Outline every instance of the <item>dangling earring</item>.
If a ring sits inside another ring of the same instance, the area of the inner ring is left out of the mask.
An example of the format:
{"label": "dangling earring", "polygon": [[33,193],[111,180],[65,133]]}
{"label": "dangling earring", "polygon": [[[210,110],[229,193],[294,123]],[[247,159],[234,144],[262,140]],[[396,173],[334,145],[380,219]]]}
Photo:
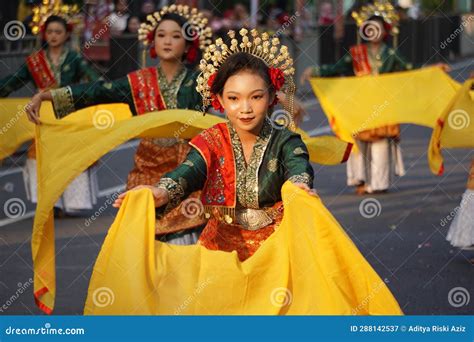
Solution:
{"label": "dangling earring", "polygon": [[156,59],[157,57],[157,55],[156,50],[154,45],[150,48],[149,52],[150,56],[152,59]]}

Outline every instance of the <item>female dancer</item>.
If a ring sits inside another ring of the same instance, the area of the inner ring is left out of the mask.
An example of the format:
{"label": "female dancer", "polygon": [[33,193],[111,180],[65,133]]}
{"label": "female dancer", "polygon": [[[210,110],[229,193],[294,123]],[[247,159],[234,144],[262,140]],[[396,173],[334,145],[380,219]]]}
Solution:
{"label": "female dancer", "polygon": [[[235,314],[245,314],[247,310],[256,310],[246,305],[254,294],[263,297],[267,293],[254,284],[267,281],[271,284],[274,279],[258,279],[258,274],[248,273],[254,264],[249,259],[280,226],[285,209],[282,204],[281,191],[284,182],[289,181],[313,195],[313,171],[308,159],[308,151],[300,136],[287,128],[276,125],[268,117],[277,99],[275,93],[291,84],[294,71],[287,47],[280,46],[278,38],[269,39],[268,35],[259,36],[256,30],[252,30],[249,38],[247,29],[242,29],[240,44],[233,31],[229,33],[231,43],[229,48],[220,38],[211,46],[201,62],[202,73],[198,80],[198,89],[203,96],[204,105],[212,104],[213,108],[225,110],[228,120],[206,130],[191,140],[191,149],[184,163],[164,176],[155,186],[140,186],[136,188],[147,188],[151,190],[158,212],[166,212],[175,206],[191,192],[202,188],[201,200],[202,212],[209,220],[200,237],[199,243],[207,249],[228,252],[236,252],[240,262],[225,270],[243,275],[244,289],[237,288],[226,296],[226,290],[207,298],[226,307],[230,301],[237,302]],[[337,304],[344,301],[355,304],[360,300],[361,294],[335,287],[326,293],[330,299],[324,303],[315,296],[296,313],[348,312]],[[173,278],[174,265],[169,263],[173,256],[180,253],[205,258],[203,251],[196,254],[196,248],[188,250],[171,250],[156,244],[153,250],[160,256],[156,260],[151,257],[147,248],[147,259],[154,261],[147,271],[147,276],[160,268],[162,276]],[[382,281],[377,278],[376,287],[365,300],[379,302],[381,312],[396,314],[401,313],[398,305]],[[335,246],[326,246],[330,256],[327,261],[287,259],[291,264],[280,264],[281,270],[293,270],[304,264],[338,263],[342,254]],[[153,286],[162,300],[161,305],[150,311],[167,313],[167,309],[179,307],[183,300],[180,284],[166,296]],[[113,276],[101,259],[109,256],[108,251],[100,254],[94,273],[90,293],[96,287],[111,283]],[[318,271],[314,269],[296,277],[284,278],[283,282],[291,287],[315,278]],[[196,260],[196,269],[188,268],[190,276],[195,271],[196,279],[202,280],[209,265]],[[271,309],[271,301],[261,297],[259,312],[284,312],[286,310]],[[116,313],[127,308],[128,301],[125,297],[123,302],[108,313]],[[360,273],[361,293],[372,285]],[[226,274],[216,278],[222,289],[227,277],[232,280],[233,274]],[[305,295],[320,294],[321,288],[304,288]],[[333,280],[334,272],[321,279],[321,287]],[[113,205],[120,208],[127,194],[122,193]],[[182,285],[187,294],[197,284],[187,283]],[[202,307],[207,310],[206,303],[200,302],[190,312]],[[300,242],[304,244],[312,243],[310,237],[306,236]],[[347,273],[356,274],[350,267],[344,268]],[[163,279],[153,279],[159,288]],[[377,312],[371,303],[367,312]],[[86,312],[94,312],[94,307],[89,304]],[[269,264],[276,261],[269,258],[264,260]],[[286,250],[281,253],[287,255],[293,252]],[[360,310],[352,307],[354,314]],[[237,294],[242,297],[229,299]],[[155,304],[156,295],[150,303]],[[123,290],[117,285],[116,291]]]}
{"label": "female dancer", "polygon": [[[61,118],[76,110],[89,106],[102,103],[127,103],[134,115],[141,115],[149,112],[175,108],[190,109],[201,109],[201,99],[196,89],[197,72],[190,68],[199,58],[199,48],[203,49],[209,43],[212,32],[206,25],[208,21],[197,10],[184,6],[171,5],[147,17],[148,21],[142,24],[139,33],[139,38],[146,46],[151,45],[150,54],[152,58],[159,58],[159,65],[138,70],[129,74],[125,77],[114,81],[72,86],[44,92],[35,95],[27,112],[33,122],[39,123],[39,110],[42,100],[52,100],[57,118]],[[149,138],[141,141],[135,156],[135,166],[128,176],[127,188],[132,188],[138,185],[155,183],[167,172],[173,169],[183,161],[189,149],[187,141],[177,138],[165,138],[153,139]],[[174,244],[190,244],[195,243],[204,220],[199,218],[191,218],[181,214],[181,208],[177,208],[157,222],[157,235],[168,234],[163,239]]]}
{"label": "female dancer", "polygon": [[[410,69],[411,65],[405,62],[394,49],[386,45],[385,41],[391,33],[395,38],[398,33],[398,17],[392,5],[377,2],[363,7],[357,12],[352,13],[357,22],[359,35],[358,40],[362,38],[367,42],[350,47],[350,51],[335,64],[305,69],[302,78],[302,82],[311,77],[322,77],[342,75],[348,76],[353,75],[359,76],[370,75],[376,75]],[[391,176],[395,174],[401,176],[405,175],[401,153],[399,148],[400,132],[400,125],[389,125],[359,132],[354,136],[359,152],[351,154],[347,164],[347,185],[356,187],[356,194],[386,192],[389,187]]]}
{"label": "female dancer", "polygon": [[[0,80],[0,97],[6,97],[12,92],[19,89],[32,82],[39,91],[43,91],[78,83],[82,81],[94,81],[100,77],[94,70],[78,53],[69,49],[66,44],[70,36],[71,27],[64,18],[56,15],[49,15],[40,29],[45,42],[45,47],[27,57],[24,65],[13,74]],[[67,214],[77,210],[92,209],[96,202],[97,182],[95,174],[89,169],[76,178],[68,187],[56,205],[57,208],[62,208]],[[37,203],[36,171],[35,144],[33,142],[28,151],[28,156],[23,173],[28,197],[30,201]]]}

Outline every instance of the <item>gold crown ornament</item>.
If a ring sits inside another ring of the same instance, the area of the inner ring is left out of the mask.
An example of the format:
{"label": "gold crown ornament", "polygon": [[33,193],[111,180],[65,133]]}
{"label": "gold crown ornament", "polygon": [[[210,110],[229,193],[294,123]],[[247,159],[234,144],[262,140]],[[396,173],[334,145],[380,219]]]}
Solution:
{"label": "gold crown ornament", "polygon": [[208,19],[200,12],[195,8],[191,8],[185,5],[170,5],[162,8],[161,10],[148,15],[145,22],[141,24],[138,30],[138,38],[146,48],[148,46],[154,41],[154,33],[156,28],[159,24],[163,16],[170,13],[176,14],[184,18],[186,22],[182,28],[182,32],[185,39],[190,41],[194,41],[197,35],[200,50],[204,51],[207,46],[211,44],[212,30],[208,25]]}
{"label": "gold crown ornament", "polygon": [[[375,0],[373,4],[368,4],[363,6],[357,11],[353,11],[351,14],[353,18],[356,22],[358,28],[362,27],[368,22],[370,18],[374,16],[381,17],[384,21],[389,27],[388,33],[394,37],[394,46],[398,45],[397,44],[397,39],[399,32],[398,26],[400,18],[395,8],[389,1],[385,0]],[[360,39],[359,35],[357,39]]]}
{"label": "gold crown ornament", "polygon": [[[222,38],[219,38],[207,48],[200,63],[200,68],[201,72],[197,80],[197,90],[201,95],[203,99],[203,107],[205,108],[211,105],[216,98],[216,94],[211,93],[211,88],[212,82],[217,72],[224,62],[233,54],[241,52],[250,54],[262,60],[269,68],[273,84],[276,90],[280,90],[284,92],[288,100],[286,101],[285,110],[289,117],[289,124],[291,129],[295,129],[293,119],[295,85],[293,79],[295,71],[293,64],[293,60],[290,55],[287,46],[281,45],[280,40],[276,37],[272,37],[267,33],[260,34],[255,28],[249,31],[243,27],[239,32],[241,39],[237,39],[235,31],[230,30],[227,34],[230,39],[230,47],[225,43]],[[278,76],[273,77],[274,74]]]}
{"label": "gold crown ornament", "polygon": [[60,16],[65,19],[68,24],[73,24],[75,20],[74,16],[79,13],[79,8],[77,4],[71,5],[63,4],[63,0],[43,0],[41,4],[37,6],[33,7],[32,21],[30,25],[33,34],[36,35],[40,32],[42,27],[48,18],[52,15]]}

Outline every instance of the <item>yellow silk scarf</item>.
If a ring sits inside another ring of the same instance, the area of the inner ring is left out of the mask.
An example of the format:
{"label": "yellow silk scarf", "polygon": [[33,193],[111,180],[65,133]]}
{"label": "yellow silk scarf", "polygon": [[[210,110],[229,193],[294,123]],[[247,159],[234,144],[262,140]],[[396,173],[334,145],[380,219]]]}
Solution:
{"label": "yellow silk scarf", "polygon": [[443,114],[452,101],[461,86],[438,67],[430,67],[413,71],[399,72],[373,76],[326,78],[313,78],[310,82],[314,91],[317,96],[335,134],[343,140],[352,142],[354,136],[361,131],[391,124],[410,123],[430,127],[434,127],[438,118]]}
{"label": "yellow silk scarf", "polygon": [[318,198],[311,196],[287,181],[281,190],[285,210],[283,220],[276,230],[248,260],[240,262],[235,252],[210,251],[199,245],[184,246],[170,245],[154,240],[155,212],[153,196],[148,189],[129,192],[126,197],[109,231],[94,268],[84,312],[89,315],[115,315],[119,314],[136,315],[304,315],[402,315],[401,309],[387,287],[364,258],[338,223]]}
{"label": "yellow silk scarf", "polygon": [[432,134],[428,151],[428,157],[430,168],[433,173],[438,175],[442,174],[444,169],[443,164],[443,158],[441,152],[441,148],[474,148],[474,90],[470,90],[474,83],[474,79],[469,79],[463,85],[451,102],[446,108],[443,114],[438,120]]}
{"label": "yellow silk scarf", "polygon": [[[223,119],[212,115],[203,116],[200,112],[185,110],[167,110],[120,120],[109,120],[111,115],[107,115],[100,120],[101,124],[97,124],[98,118],[92,123],[87,121],[75,122],[42,118],[42,124],[36,128],[36,139],[38,190],[38,202],[35,216],[32,239],[32,252],[34,268],[34,294],[37,305],[45,312],[51,313],[54,307],[56,287],[55,280],[54,222],[53,213],[53,206],[70,182],[102,156],[119,145],[134,137],[172,137],[190,139],[203,130],[223,121]],[[350,149],[347,143],[333,137],[322,137],[310,138],[304,137],[308,145],[311,160],[317,163],[331,165],[340,163],[346,158]]]}
{"label": "yellow silk scarf", "polygon": [[[24,143],[34,138],[35,132],[35,125],[28,120],[25,108],[31,98],[6,98],[0,100],[0,161],[13,153]],[[83,122],[85,121],[98,126],[107,124],[107,122],[129,118],[132,116],[128,105],[119,103],[115,104],[107,104],[88,107],[73,113],[62,119],[68,122]],[[54,112],[50,102],[44,102],[41,107],[40,118],[50,120],[54,119]]]}

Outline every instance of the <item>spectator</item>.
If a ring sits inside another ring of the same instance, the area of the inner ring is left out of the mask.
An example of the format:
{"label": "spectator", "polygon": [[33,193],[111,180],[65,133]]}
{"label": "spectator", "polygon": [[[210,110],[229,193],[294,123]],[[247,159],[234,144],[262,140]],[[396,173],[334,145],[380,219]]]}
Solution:
{"label": "spectator", "polygon": [[332,3],[328,2],[322,2],[320,8],[320,15],[318,19],[318,24],[321,26],[332,25],[334,22],[335,17],[334,16],[334,12]]}
{"label": "spectator", "polygon": [[125,30],[127,26],[127,21],[129,17],[128,8],[128,0],[115,0],[115,10],[110,15],[108,19],[110,26],[112,36],[120,36]]}
{"label": "spectator", "polygon": [[155,7],[155,3],[151,0],[145,0],[142,5],[141,8],[140,20],[141,22],[145,22],[148,15],[154,13],[156,9]]}
{"label": "spectator", "polygon": [[127,21],[127,26],[124,32],[124,33],[131,34],[137,34],[140,24],[140,19],[136,16],[130,16]]}

